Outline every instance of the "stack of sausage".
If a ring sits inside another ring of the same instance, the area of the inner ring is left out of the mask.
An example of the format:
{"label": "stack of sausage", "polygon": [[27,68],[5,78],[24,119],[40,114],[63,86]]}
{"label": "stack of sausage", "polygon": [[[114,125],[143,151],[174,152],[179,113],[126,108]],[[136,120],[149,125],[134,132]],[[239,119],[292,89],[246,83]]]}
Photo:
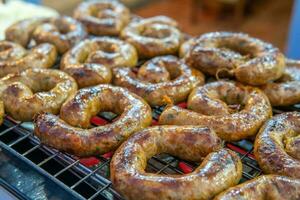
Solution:
{"label": "stack of sausage", "polygon": [[[116,1],[102,0],[92,0],[81,3],[74,12],[73,17],[37,18],[24,20],[11,25],[6,31],[6,41],[0,41],[0,108],[1,123],[5,113],[16,120],[25,121],[33,120],[35,127],[34,133],[43,143],[68,153],[83,157],[102,154],[115,151],[110,165],[111,171],[111,180],[115,189],[127,199],[238,199],[300,199],[300,113],[292,112],[272,116],[272,106],[288,106],[300,103],[300,62],[288,59],[277,48],[270,44],[242,33],[218,32],[204,34],[197,37],[189,37],[181,31],[176,21],[164,16],[142,18],[132,15],[126,7]],[[183,159],[202,163],[192,173],[181,175],[168,175],[146,173],[147,160],[158,153],[167,153]],[[238,185],[242,175],[242,164],[239,155],[223,146],[224,141],[238,141],[245,139],[255,140],[254,154],[265,175]],[[92,128],[90,121],[92,117],[103,111],[112,111],[120,116],[113,123]],[[155,106],[166,106],[159,119],[159,126],[148,127],[152,122],[151,109]],[[175,105],[187,100],[187,110]]]}

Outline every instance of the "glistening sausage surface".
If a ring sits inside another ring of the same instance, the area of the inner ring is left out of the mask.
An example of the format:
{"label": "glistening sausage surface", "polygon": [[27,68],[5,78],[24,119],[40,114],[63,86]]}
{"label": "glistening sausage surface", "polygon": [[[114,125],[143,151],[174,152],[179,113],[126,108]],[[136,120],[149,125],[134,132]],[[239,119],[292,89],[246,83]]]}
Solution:
{"label": "glistening sausage surface", "polygon": [[[110,165],[111,179],[114,187],[127,199],[155,200],[158,199],[176,199],[180,200],[189,199],[193,199],[204,200],[209,199],[220,192],[238,183],[242,174],[242,165],[240,159],[235,153],[230,150],[221,148],[221,141],[214,132],[209,129],[195,126],[156,126],[150,128],[144,129],[136,133],[120,146],[114,155]],[[147,160],[158,153],[168,153],[177,157],[191,161],[202,162],[200,166],[191,173],[184,175],[167,175],[148,173],[144,171],[147,165]]]}

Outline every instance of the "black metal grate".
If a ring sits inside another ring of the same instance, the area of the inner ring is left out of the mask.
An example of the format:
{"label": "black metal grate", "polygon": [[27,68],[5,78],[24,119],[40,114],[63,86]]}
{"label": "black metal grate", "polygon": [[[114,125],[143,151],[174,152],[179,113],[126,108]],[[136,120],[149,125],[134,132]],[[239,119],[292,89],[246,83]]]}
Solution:
{"label": "black metal grate", "polygon": [[[82,164],[83,162],[74,156],[64,153],[40,144],[38,139],[33,135],[32,131],[33,127],[32,123],[25,123],[17,122],[8,117],[5,117],[4,123],[0,128],[0,147],[8,150],[13,153],[49,178],[79,198],[86,199],[123,199],[112,187],[109,177],[109,169],[110,157],[102,156],[97,157],[97,163],[93,166],[88,167]],[[146,170],[149,172],[167,174],[182,174],[190,172],[198,166],[197,163],[193,163],[184,161],[172,156],[164,154],[160,154],[155,156],[149,160],[148,165]],[[254,178],[262,173],[253,155],[253,146],[251,141],[247,140],[243,140],[235,143],[226,143],[225,145],[239,154],[243,163],[243,177],[241,182]],[[98,118],[105,122],[111,122],[117,116],[109,112],[107,113],[101,113]],[[153,110],[153,124],[155,125],[159,116],[164,108],[156,106]],[[299,107],[290,107],[286,111],[296,110],[300,111]],[[279,113],[283,111],[278,109],[274,109],[274,113]]]}

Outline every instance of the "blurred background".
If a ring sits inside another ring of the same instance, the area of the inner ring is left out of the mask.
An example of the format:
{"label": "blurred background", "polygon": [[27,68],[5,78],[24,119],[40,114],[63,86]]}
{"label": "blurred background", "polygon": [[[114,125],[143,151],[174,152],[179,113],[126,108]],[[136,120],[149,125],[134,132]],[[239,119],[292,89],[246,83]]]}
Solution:
{"label": "blurred background", "polygon": [[[198,35],[207,32],[223,30],[228,31],[232,31],[245,32],[251,35],[272,43],[286,53],[289,57],[296,58],[300,58],[300,50],[298,46],[300,46],[300,0],[119,0],[131,8],[132,12],[143,17],[148,17],[156,15],[166,15],[173,18],[178,21],[183,31],[192,35]],[[26,1],[53,8],[62,14],[71,15],[73,10],[80,0],[65,0],[61,1],[45,0],[30,0]],[[0,11],[0,21],[1,19],[1,9]]]}

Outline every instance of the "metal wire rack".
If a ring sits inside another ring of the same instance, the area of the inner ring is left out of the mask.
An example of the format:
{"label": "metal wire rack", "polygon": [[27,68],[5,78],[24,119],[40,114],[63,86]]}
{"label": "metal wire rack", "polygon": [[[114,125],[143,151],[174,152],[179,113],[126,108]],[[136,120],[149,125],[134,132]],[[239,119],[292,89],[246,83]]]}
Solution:
{"label": "metal wire rack", "polygon": [[[37,138],[33,135],[33,125],[30,123],[25,123],[17,122],[8,117],[5,117],[4,123],[0,128],[0,147],[9,151],[24,161],[44,175],[71,193],[79,199],[123,199],[113,188],[109,178],[109,165],[112,153],[103,155],[96,158],[80,159],[66,153],[60,152],[54,149],[41,144]],[[188,173],[197,167],[197,163],[193,163],[184,161],[172,156],[164,154],[160,154],[155,156],[149,160],[146,171],[154,173],[169,174],[181,174]],[[262,172],[254,158],[252,141],[247,140],[243,140],[235,143],[226,143],[225,145],[239,154],[243,164],[243,177],[241,182],[248,180],[260,175]],[[100,113],[100,114],[91,121],[95,125],[99,125],[111,122],[118,117],[110,112]],[[163,109],[162,107],[155,107],[153,110],[153,125],[157,125],[157,120]],[[274,113],[278,113],[283,112],[275,108]],[[300,110],[296,107],[293,107],[288,110]],[[178,106],[185,107],[184,103]]]}

